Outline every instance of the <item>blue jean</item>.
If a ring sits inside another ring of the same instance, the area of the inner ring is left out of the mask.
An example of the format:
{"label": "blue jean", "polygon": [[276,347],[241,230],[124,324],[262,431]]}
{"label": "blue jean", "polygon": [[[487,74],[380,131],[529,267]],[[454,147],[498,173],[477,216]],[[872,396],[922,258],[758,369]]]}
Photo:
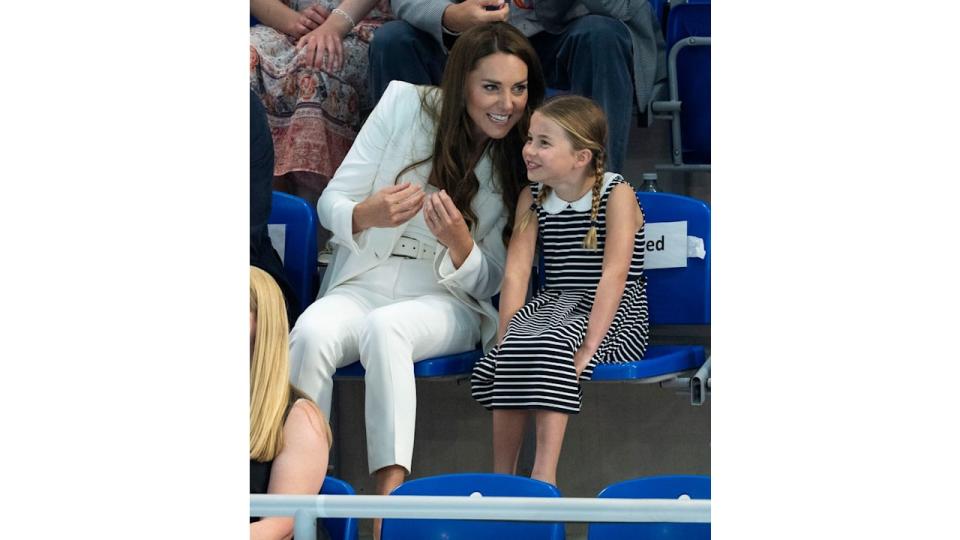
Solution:
{"label": "blue jean", "polygon": [[[625,24],[615,19],[599,15],[586,15],[573,21],[559,34],[541,32],[529,38],[541,60],[547,87],[593,98],[606,113],[609,127],[607,170],[621,173],[624,165],[634,101],[631,36]],[[417,84],[439,84],[447,56],[438,43],[428,34],[403,21],[390,21],[378,29],[369,49],[369,81],[371,93],[377,102],[391,80],[400,80]]]}

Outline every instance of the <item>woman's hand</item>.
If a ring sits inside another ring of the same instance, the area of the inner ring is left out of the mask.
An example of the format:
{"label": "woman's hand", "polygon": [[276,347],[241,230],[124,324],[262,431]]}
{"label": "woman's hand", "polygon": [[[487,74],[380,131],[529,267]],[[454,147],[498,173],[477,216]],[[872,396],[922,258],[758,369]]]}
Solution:
{"label": "woman's hand", "polygon": [[311,5],[299,12],[291,27],[286,33],[295,39],[300,39],[307,34],[321,26],[330,15],[325,9],[319,5]]}
{"label": "woman's hand", "polygon": [[400,225],[412,218],[423,207],[424,196],[421,186],[405,182],[400,184],[388,186],[371,195],[354,207],[353,220],[353,233],[355,234],[372,227],[390,228]]}
{"label": "woman's hand", "polygon": [[458,3],[452,3],[445,7],[441,17],[441,24],[452,32],[461,32],[478,25],[498,21],[507,21],[510,9],[509,3],[502,0],[466,0]]}
{"label": "woman's hand", "polygon": [[[342,17],[333,17],[327,16],[325,20],[321,25],[300,38],[297,44],[297,49],[306,48],[305,61],[306,65],[329,72],[339,71],[343,63],[343,39],[351,29],[350,24]],[[317,11],[323,9],[316,6]]]}
{"label": "woman's hand", "polygon": [[578,379],[593,356],[595,352],[590,350],[584,346],[581,346],[576,352],[574,356],[574,364],[576,375]]}
{"label": "woman's hand", "polygon": [[428,196],[424,204],[424,218],[429,230],[437,237],[438,241],[449,249],[454,266],[458,268],[469,254],[473,246],[473,240],[461,213],[445,191],[441,191]]}

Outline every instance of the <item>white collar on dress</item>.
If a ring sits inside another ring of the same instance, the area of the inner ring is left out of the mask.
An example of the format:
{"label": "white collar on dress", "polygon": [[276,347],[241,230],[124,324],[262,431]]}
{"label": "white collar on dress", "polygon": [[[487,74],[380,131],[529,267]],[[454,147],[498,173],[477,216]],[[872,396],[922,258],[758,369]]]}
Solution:
{"label": "white collar on dress", "polygon": [[[541,205],[544,210],[549,214],[557,214],[570,207],[579,212],[584,212],[591,209],[592,201],[592,190],[588,190],[582,197],[575,201],[569,202],[562,199],[557,195],[555,190],[551,189]],[[620,178],[619,174],[607,172],[604,179],[601,194],[606,192],[610,184],[615,178]],[[542,183],[540,189],[544,189]]]}

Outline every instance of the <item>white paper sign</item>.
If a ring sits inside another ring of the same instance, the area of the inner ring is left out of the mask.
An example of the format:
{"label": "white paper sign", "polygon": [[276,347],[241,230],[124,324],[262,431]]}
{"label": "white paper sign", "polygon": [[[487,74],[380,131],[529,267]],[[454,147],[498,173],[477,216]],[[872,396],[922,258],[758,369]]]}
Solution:
{"label": "white paper sign", "polygon": [[270,237],[271,243],[279,255],[282,263],[284,262],[285,248],[285,234],[286,224],[268,224],[268,236]]}
{"label": "white paper sign", "polygon": [[649,223],[645,224],[645,269],[676,268],[682,268],[687,266],[688,249],[687,228],[687,221]]}

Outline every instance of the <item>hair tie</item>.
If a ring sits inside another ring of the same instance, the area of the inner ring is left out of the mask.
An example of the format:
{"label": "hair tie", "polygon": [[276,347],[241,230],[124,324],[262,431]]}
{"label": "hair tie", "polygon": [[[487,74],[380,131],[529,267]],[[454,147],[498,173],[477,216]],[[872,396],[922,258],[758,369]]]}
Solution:
{"label": "hair tie", "polygon": [[591,227],[598,228],[599,228],[599,224],[598,220],[594,219],[592,219],[591,222]]}
{"label": "hair tie", "polygon": [[537,207],[536,203],[534,202],[532,202],[529,209],[531,211],[535,211]]}

